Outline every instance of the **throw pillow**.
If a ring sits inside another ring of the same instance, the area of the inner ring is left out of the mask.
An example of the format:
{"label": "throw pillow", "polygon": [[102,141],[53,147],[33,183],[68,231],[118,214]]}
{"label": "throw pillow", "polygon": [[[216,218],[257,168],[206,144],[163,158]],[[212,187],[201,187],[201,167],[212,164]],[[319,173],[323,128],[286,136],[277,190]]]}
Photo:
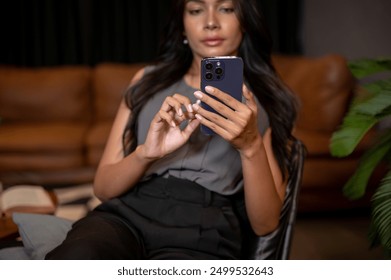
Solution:
{"label": "throw pillow", "polygon": [[71,228],[73,221],[68,220],[51,215],[23,213],[13,213],[13,220],[18,227],[26,253],[33,259],[44,259],[45,255],[61,243],[65,238],[67,233]]}
{"label": "throw pillow", "polygon": [[0,250],[0,260],[30,260],[30,256],[26,254],[24,247],[9,247]]}

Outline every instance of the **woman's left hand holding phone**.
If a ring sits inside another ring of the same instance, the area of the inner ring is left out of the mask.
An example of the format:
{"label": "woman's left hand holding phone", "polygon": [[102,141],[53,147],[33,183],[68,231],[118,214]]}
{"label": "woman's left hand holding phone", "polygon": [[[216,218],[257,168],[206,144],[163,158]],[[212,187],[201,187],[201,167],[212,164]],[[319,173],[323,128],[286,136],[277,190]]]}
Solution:
{"label": "woman's left hand holding phone", "polygon": [[[240,152],[245,152],[253,147],[255,142],[259,141],[261,137],[259,133],[257,121],[258,111],[257,104],[254,96],[245,85],[242,89],[245,101],[244,103],[240,102],[226,93],[216,88],[206,86],[206,89],[209,94],[216,98],[213,98],[199,91],[194,93],[197,98],[214,109],[217,113],[210,112],[197,105],[194,106],[194,112],[197,119],[204,125],[205,125],[230,143],[235,148]],[[217,98],[222,101],[214,99]]]}

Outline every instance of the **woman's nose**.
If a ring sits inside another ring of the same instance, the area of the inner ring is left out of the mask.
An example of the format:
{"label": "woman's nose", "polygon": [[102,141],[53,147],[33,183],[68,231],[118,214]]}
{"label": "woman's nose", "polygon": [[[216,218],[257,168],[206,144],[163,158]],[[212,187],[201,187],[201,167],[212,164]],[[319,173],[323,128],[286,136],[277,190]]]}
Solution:
{"label": "woman's nose", "polygon": [[208,11],[205,24],[205,29],[209,30],[213,30],[219,27],[219,24],[218,19],[214,11]]}

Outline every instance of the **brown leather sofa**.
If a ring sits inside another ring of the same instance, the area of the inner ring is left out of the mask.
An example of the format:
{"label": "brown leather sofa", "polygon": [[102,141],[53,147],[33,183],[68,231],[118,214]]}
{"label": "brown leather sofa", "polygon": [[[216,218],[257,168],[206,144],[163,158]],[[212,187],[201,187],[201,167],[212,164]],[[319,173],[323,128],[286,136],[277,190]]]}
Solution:
{"label": "brown leather sofa", "polygon": [[[132,77],[143,64],[101,64],[94,67],[74,66],[29,69],[4,66],[0,67],[0,180],[5,186],[17,184],[39,184],[50,187],[74,185],[92,181],[95,169],[98,163],[119,102]],[[316,58],[280,56],[275,55],[273,59],[277,70],[285,82],[300,97],[301,107],[295,131],[295,135],[303,141],[309,152],[305,163],[302,188],[299,203],[299,211],[332,210],[355,207],[362,204],[367,205],[367,200],[350,202],[342,195],[342,187],[356,167],[359,153],[344,159],[333,158],[329,151],[329,143],[332,133],[342,121],[354,93],[355,83],[347,67],[345,59],[337,55],[330,55]],[[361,147],[365,150],[369,144],[365,140]]]}
{"label": "brown leather sofa", "polygon": [[358,165],[359,159],[363,152],[369,148],[377,132],[373,129],[360,143],[355,151],[347,158],[337,158],[330,155],[330,140],[333,133],[341,123],[348,109],[353,97],[359,92],[359,86],[348,68],[346,59],[338,55],[326,55],[321,57],[292,57],[280,56],[274,57],[274,64],[282,79],[298,96],[300,100],[300,109],[294,133],[296,137],[302,140],[306,146],[308,152],[304,167],[302,187],[299,202],[299,211],[304,212],[337,210],[367,207],[374,188],[381,178],[382,170],[376,170],[375,174],[370,181],[370,187],[368,193],[361,199],[353,201],[348,200],[343,194],[342,189]]}

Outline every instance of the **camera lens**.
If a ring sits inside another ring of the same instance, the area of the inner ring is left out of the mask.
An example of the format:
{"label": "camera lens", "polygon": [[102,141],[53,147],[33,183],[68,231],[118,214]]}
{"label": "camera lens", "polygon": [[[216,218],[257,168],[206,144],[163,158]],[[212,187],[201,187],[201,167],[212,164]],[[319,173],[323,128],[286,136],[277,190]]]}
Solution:
{"label": "camera lens", "polygon": [[209,72],[208,73],[207,72],[205,76],[206,80],[211,80],[213,78],[213,74]]}
{"label": "camera lens", "polygon": [[212,63],[207,63],[205,66],[205,67],[207,70],[211,70],[213,67]]}
{"label": "camera lens", "polygon": [[223,71],[222,68],[216,68],[215,71],[216,74],[221,75]]}

